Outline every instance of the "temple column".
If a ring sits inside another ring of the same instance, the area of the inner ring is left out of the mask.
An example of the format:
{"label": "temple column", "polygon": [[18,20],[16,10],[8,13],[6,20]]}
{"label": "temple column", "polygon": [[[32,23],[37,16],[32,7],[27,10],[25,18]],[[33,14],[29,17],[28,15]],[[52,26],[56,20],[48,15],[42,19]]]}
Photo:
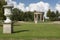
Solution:
{"label": "temple column", "polygon": [[37,23],[38,19],[38,14],[34,14],[34,22]]}
{"label": "temple column", "polygon": [[44,12],[42,15],[43,20],[42,20],[44,23]]}

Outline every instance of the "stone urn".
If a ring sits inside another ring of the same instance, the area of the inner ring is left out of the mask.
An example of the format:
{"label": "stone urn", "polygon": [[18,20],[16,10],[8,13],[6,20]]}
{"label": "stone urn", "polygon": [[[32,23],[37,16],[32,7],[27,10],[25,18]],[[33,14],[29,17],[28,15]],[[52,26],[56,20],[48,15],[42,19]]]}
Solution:
{"label": "stone urn", "polygon": [[6,20],[4,20],[3,29],[3,33],[12,33],[13,31],[13,27],[12,20],[10,18],[12,15],[12,10],[13,6],[9,5],[5,5],[3,6],[4,10],[4,15],[6,16]]}
{"label": "stone urn", "polygon": [[12,10],[13,6],[6,5],[2,7],[4,7],[4,14],[6,17],[6,21],[5,19],[4,23],[11,23],[12,22],[10,18],[12,15]]}

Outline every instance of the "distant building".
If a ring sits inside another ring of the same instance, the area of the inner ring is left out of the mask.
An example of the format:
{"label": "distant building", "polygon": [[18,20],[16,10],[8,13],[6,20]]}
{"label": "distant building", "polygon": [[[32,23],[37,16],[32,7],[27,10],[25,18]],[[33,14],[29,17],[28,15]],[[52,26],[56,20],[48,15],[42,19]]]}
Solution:
{"label": "distant building", "polygon": [[44,22],[44,12],[40,12],[34,11],[34,22],[37,23],[38,21],[38,16],[41,16],[39,18],[41,19],[39,20]]}

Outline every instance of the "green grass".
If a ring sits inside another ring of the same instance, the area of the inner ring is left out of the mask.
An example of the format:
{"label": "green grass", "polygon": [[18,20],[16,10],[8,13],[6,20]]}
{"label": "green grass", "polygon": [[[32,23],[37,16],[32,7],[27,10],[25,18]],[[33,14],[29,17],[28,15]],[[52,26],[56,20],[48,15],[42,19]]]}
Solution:
{"label": "green grass", "polygon": [[24,24],[16,25],[12,28],[14,29],[14,33],[10,34],[3,34],[3,26],[0,26],[0,38],[5,39],[3,40],[8,39],[12,39],[10,38],[17,39],[21,39],[30,40],[34,38],[60,38],[60,24],[37,24],[31,23],[33,24],[26,24],[28,23]]}

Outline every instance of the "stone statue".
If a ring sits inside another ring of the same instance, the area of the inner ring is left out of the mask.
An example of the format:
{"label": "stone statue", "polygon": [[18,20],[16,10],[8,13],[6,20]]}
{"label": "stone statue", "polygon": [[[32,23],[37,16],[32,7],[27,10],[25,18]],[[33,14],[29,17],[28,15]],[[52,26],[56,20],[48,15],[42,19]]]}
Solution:
{"label": "stone statue", "polygon": [[6,16],[6,20],[3,22],[7,23],[11,23],[10,16],[12,15],[12,11],[11,13],[13,6],[13,4],[8,2],[11,2],[11,0],[7,0],[7,5],[2,6],[4,7],[4,15]]}
{"label": "stone statue", "polygon": [[3,6],[5,7],[4,10],[4,15],[6,16],[6,20],[3,22],[7,23],[11,23],[10,17],[12,14],[11,9],[12,11],[12,6],[11,6],[5,5],[7,6]]}
{"label": "stone statue", "polygon": [[12,16],[12,11],[13,5],[11,3],[9,4],[8,2],[12,2],[8,0],[7,4],[7,5],[2,6],[4,7],[4,15],[6,16],[6,20],[4,21],[3,28],[3,33],[12,33],[13,31],[13,27],[12,24],[13,26],[12,21],[10,18],[11,14]]}

